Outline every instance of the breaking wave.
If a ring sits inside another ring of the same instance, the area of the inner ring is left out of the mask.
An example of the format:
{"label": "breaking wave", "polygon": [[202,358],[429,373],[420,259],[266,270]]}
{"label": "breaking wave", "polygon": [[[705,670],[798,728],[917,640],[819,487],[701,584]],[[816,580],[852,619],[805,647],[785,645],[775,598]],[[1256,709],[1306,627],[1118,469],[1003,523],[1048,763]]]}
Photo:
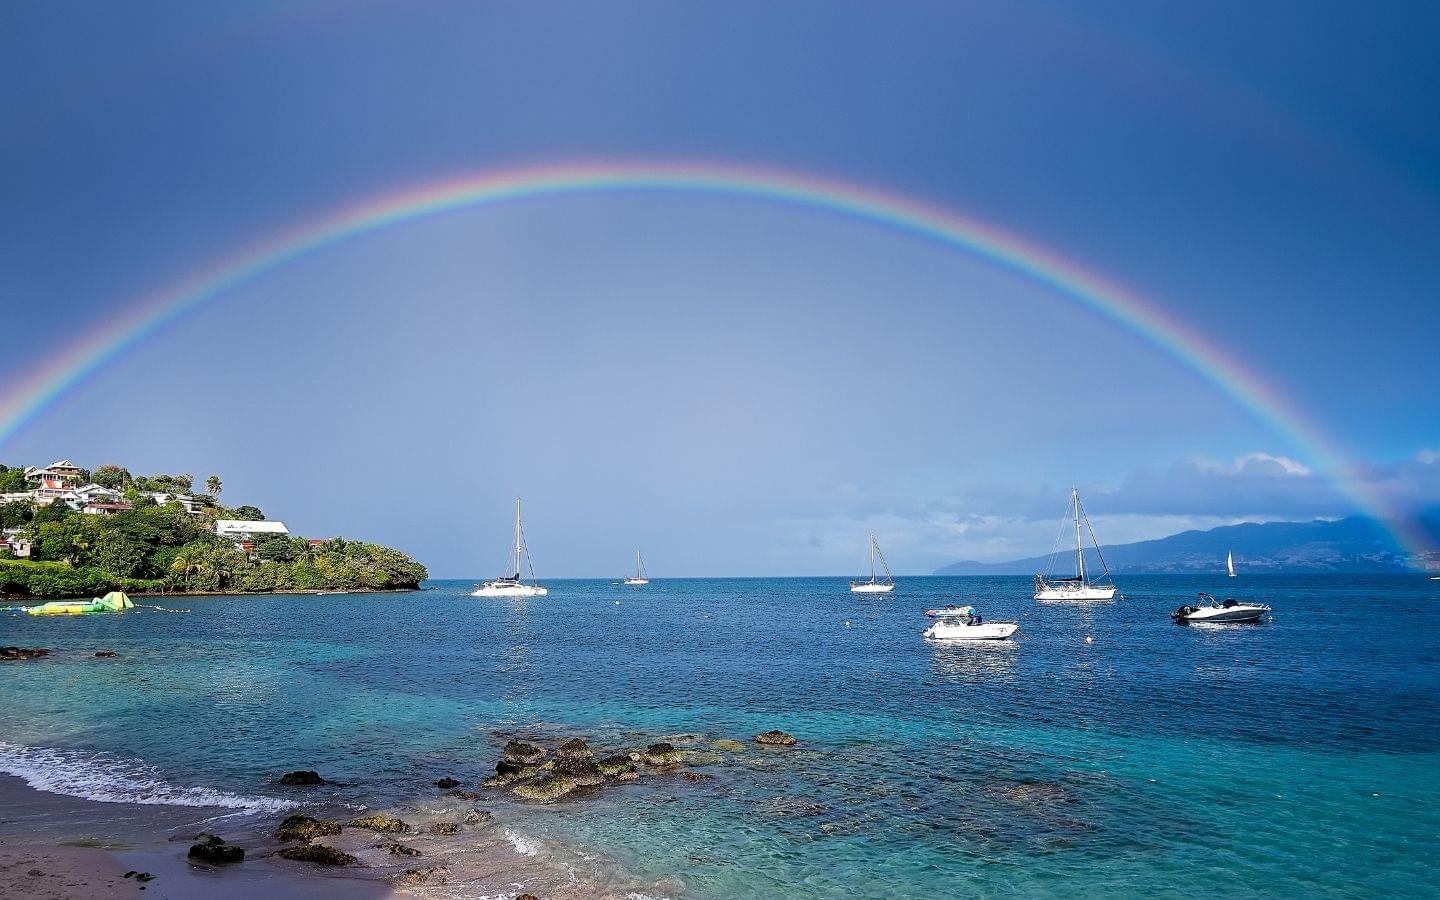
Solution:
{"label": "breaking wave", "polygon": [[232,809],[247,812],[276,812],[296,807],[295,803],[271,797],[248,797],[206,787],[182,787],[166,782],[153,766],[100,751],[83,751],[30,747],[0,740],[0,773],[20,777],[31,787],[41,791],[102,802]]}

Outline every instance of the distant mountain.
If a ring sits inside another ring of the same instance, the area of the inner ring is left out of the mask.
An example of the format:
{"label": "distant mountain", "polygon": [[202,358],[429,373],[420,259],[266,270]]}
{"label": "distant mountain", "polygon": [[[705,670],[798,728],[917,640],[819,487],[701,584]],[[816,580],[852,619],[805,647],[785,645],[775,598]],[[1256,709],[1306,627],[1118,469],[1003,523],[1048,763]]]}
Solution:
{"label": "distant mountain", "polygon": [[[1101,547],[1106,561],[1113,573],[1215,573],[1223,570],[1227,551],[1235,554],[1237,569],[1243,572],[1304,572],[1375,573],[1415,571],[1417,566],[1377,521],[1359,516],[1333,521],[1251,523],[1184,532],[1160,539]],[[1049,555],[1001,563],[959,562],[937,569],[936,575],[1031,575],[1046,571]],[[1061,573],[1073,562],[1073,548],[1069,557],[1056,563]]]}

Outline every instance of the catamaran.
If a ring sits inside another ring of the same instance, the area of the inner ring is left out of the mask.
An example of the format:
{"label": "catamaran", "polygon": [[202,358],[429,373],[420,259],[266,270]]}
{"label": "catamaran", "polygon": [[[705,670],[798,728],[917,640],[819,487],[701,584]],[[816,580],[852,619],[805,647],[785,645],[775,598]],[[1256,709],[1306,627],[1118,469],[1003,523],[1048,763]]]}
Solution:
{"label": "catamaran", "polygon": [[[878,546],[878,542],[874,534],[871,534],[869,548],[871,575],[869,580],[851,580],[850,585],[850,591],[854,593],[886,593],[893,592],[895,587],[893,576],[883,555]],[[877,557],[886,574],[883,580],[878,577],[877,564]]]}
{"label": "catamaran", "polygon": [[649,578],[644,566],[640,551],[637,549],[635,556],[636,566],[636,574],[632,577],[627,577],[623,579],[623,584],[636,586],[649,584]]}
{"label": "catamaran", "polygon": [[[522,597],[543,596],[548,594],[548,590],[535,582],[533,564],[526,545],[521,521],[520,498],[517,497],[515,503],[515,524],[513,558],[513,574],[479,584],[471,596],[500,597]],[[522,559],[529,566],[530,581],[526,582],[522,580]]]}
{"label": "catamaran", "polygon": [[[1068,521],[1072,516],[1075,541],[1075,575],[1071,577],[1049,577],[1059,556],[1058,541],[1056,550],[1051,554],[1049,572],[1043,575],[1036,574],[1034,599],[1038,601],[1108,601],[1114,599],[1118,591],[1116,585],[1101,583],[1111,579],[1091,526],[1076,489],[1072,488],[1070,504],[1062,521],[1062,536],[1068,528]],[[1082,520],[1104,572],[1101,582],[1089,582],[1085,564],[1085,550],[1082,535]]]}
{"label": "catamaran", "polygon": [[1233,560],[1233,552],[1227,552],[1227,569],[1228,577],[1232,578],[1236,577],[1236,573]]}

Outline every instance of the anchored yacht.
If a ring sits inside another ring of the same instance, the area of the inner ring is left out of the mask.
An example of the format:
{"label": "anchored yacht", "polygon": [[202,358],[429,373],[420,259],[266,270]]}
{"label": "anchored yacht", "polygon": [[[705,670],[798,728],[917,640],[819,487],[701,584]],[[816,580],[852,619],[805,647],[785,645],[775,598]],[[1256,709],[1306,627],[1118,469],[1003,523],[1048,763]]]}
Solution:
{"label": "anchored yacht", "polygon": [[[1062,521],[1062,537],[1069,530],[1072,517],[1075,542],[1075,576],[1055,577],[1050,575],[1060,555],[1058,544],[1050,559],[1050,571],[1043,575],[1036,574],[1034,599],[1038,601],[1107,601],[1115,599],[1118,589],[1110,580],[1108,569],[1076,489],[1072,488],[1070,504]],[[1100,581],[1092,582],[1086,569],[1084,541],[1082,535],[1082,522],[1104,574]]]}
{"label": "anchored yacht", "polygon": [[649,584],[649,578],[644,566],[640,551],[637,549],[635,554],[636,570],[636,574],[632,577],[628,577],[624,578],[622,583],[625,585],[640,586]]}
{"label": "anchored yacht", "polygon": [[[871,534],[869,548],[871,575],[869,580],[851,580],[849,590],[853,593],[889,593],[894,591],[895,587],[893,576],[883,555],[878,546],[878,542],[874,534]],[[878,577],[877,564],[877,557],[886,574],[883,579]]]}
{"label": "anchored yacht", "polygon": [[[512,574],[479,584],[471,596],[498,597],[522,597],[545,596],[549,591],[543,586],[535,583],[533,564],[525,543],[521,517],[521,500],[517,497],[515,503],[515,524]],[[522,579],[522,561],[529,566],[530,580],[527,582]]]}

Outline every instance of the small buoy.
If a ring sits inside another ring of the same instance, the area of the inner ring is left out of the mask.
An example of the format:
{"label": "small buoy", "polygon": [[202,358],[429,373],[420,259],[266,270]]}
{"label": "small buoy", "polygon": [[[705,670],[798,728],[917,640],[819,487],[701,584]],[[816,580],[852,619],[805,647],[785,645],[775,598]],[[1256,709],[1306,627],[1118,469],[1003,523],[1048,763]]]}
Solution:
{"label": "small buoy", "polygon": [[616,600],[615,602],[614,600],[614,605],[620,605],[620,601]]}
{"label": "small buoy", "polygon": [[1156,779],[1152,778],[1150,778],[1148,783],[1153,783],[1151,784],[1157,783]]}
{"label": "small buoy", "polygon": [[851,627],[851,622],[847,619],[844,623],[845,627],[847,627],[847,628]]}
{"label": "small buoy", "polygon": [[1085,642],[1088,644],[1093,644],[1094,640],[1092,636],[1087,635],[1085,638]]}
{"label": "small buoy", "polygon": [[1377,792],[1376,793],[1372,793],[1372,797],[1376,797],[1377,798],[1381,796],[1381,794]]}

